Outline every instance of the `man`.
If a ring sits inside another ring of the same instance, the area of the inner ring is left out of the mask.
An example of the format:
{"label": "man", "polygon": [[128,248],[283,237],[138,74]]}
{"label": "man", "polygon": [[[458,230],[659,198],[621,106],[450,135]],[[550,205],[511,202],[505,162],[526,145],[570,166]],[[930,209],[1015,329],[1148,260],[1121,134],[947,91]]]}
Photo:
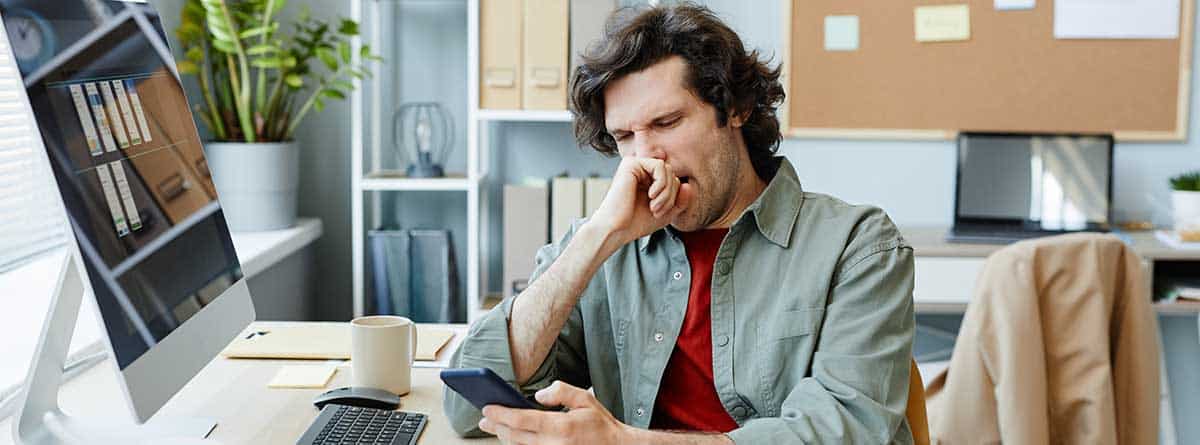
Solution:
{"label": "man", "polygon": [[565,407],[565,411],[537,411],[488,406],[481,413],[452,391],[445,392],[445,410],[460,435],[496,434],[507,443],[871,443],[912,442],[905,414],[914,321],[912,307],[913,266],[911,249],[882,211],[803,191],[789,162],[773,155],[781,137],[774,110],[783,99],[778,73],[745,49],[737,35],[703,7],[685,5],[619,12],[574,76],[571,95],[578,141],[622,158],[607,196],[592,218],[577,223],[563,239],[540,250],[530,286],[477,321],[452,361],[455,367],[487,367],[544,405]]}

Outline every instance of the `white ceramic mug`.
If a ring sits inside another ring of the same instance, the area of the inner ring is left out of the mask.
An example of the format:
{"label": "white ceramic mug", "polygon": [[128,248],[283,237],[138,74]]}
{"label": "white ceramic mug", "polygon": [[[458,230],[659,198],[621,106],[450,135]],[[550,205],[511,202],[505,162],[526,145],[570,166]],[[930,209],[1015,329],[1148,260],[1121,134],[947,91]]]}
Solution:
{"label": "white ceramic mug", "polygon": [[402,396],[411,391],[411,372],[417,345],[417,332],[415,324],[409,318],[387,315],[357,317],[351,321],[351,338],[352,386],[379,388]]}

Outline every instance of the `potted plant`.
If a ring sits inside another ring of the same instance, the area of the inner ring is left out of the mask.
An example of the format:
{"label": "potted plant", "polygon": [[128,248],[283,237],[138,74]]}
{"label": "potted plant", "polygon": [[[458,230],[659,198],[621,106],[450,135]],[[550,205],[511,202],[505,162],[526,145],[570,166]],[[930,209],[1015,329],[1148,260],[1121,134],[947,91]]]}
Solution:
{"label": "potted plant", "polygon": [[1200,242],[1200,171],[1194,171],[1176,176],[1170,179],[1172,190],[1172,201],[1175,230],[1182,241],[1189,242]]}
{"label": "potted plant", "polygon": [[307,8],[298,15],[291,34],[282,33],[276,15],[283,9],[287,0],[186,0],[176,34],[186,55],[178,64],[179,72],[197,78],[202,98],[194,111],[213,138],[205,144],[210,169],[230,228],[237,231],[269,230],[289,227],[295,223],[299,160],[293,133],[310,111],[322,112],[326,100],[343,100],[355,86],[351,81],[369,76],[365,62],[382,60],[363,44],[356,59],[349,39],[358,34],[358,23],[342,18],[337,26],[312,18]]}

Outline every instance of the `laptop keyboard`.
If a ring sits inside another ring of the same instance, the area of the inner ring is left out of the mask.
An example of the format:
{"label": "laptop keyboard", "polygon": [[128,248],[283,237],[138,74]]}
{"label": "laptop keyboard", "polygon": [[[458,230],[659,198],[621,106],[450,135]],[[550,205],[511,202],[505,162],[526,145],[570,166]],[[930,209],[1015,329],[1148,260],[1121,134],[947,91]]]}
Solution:
{"label": "laptop keyboard", "polygon": [[352,444],[391,445],[415,445],[426,424],[426,415],[418,413],[329,404],[324,406],[318,416],[301,438],[297,441],[297,445]]}

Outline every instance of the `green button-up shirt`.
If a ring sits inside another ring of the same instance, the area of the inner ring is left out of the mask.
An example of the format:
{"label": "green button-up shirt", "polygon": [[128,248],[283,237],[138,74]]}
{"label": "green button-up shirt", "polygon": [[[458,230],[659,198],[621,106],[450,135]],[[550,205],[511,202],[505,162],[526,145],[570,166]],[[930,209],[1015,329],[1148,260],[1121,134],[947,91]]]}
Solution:
{"label": "green button-up shirt", "polygon": [[[711,285],[711,324],[714,388],[725,409],[740,427],[728,434],[736,443],[912,443],[911,432],[905,418],[914,322],[912,295],[914,270],[912,250],[882,209],[851,205],[825,195],[803,192],[791,164],[781,159],[780,167],[764,191],[731,227],[717,254]],[[662,229],[622,247],[605,262],[587,286],[548,355],[529,382],[518,388],[527,396],[557,380],[593,390],[596,397],[617,419],[639,428],[649,427],[665,368],[681,328],[689,298],[690,269],[684,245],[673,229]],[[469,334],[452,359],[452,367],[488,367],[515,386],[508,335],[512,298],[507,299],[472,325]],[[463,435],[479,435],[480,411],[448,389],[443,404],[454,428]],[[563,239],[540,249],[531,282],[544,272],[568,244],[579,223]]]}

